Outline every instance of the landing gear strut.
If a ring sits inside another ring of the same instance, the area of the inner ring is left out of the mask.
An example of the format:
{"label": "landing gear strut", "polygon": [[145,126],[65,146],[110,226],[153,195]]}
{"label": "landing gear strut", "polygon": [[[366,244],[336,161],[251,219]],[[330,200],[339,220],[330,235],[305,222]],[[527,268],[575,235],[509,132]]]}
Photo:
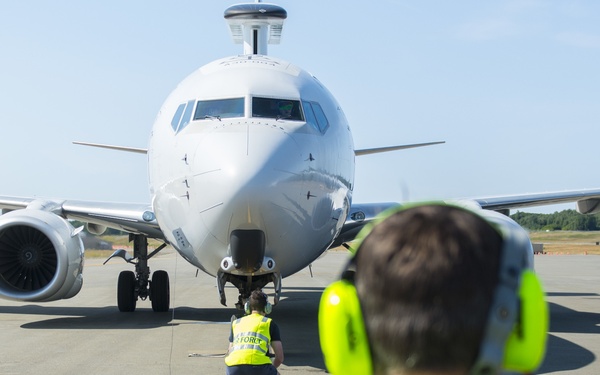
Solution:
{"label": "landing gear strut", "polygon": [[275,295],[273,305],[275,305],[279,302],[281,294],[281,276],[278,272],[256,276],[244,276],[231,274],[220,271],[217,274],[217,286],[221,304],[226,307],[226,298],[224,290],[225,285],[228,281],[238,288],[239,294],[238,301],[235,305],[238,310],[243,310],[245,303],[251,295],[252,291],[263,287],[270,282],[273,282],[275,291]]}
{"label": "landing gear strut", "polygon": [[158,312],[168,312],[170,303],[170,293],[169,278],[166,271],[160,270],[154,272],[150,282],[150,269],[148,265],[148,260],[164,248],[166,244],[162,245],[150,254],[148,254],[148,246],[147,237],[143,235],[131,234],[129,240],[133,239],[134,245],[134,253],[133,257],[123,250],[117,250],[105,263],[113,257],[120,257],[129,263],[135,264],[135,273],[132,271],[122,271],[119,276],[117,288],[117,301],[118,307],[121,312],[131,312],[135,311],[137,299],[145,300],[150,297],[153,311]]}

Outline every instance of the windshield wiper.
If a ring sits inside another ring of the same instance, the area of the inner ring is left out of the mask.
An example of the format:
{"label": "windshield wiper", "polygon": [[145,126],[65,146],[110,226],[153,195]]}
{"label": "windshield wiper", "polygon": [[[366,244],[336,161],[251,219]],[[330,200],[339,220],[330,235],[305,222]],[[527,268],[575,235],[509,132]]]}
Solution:
{"label": "windshield wiper", "polygon": [[221,117],[219,116],[214,116],[206,115],[205,114],[204,119],[212,119],[210,120],[219,119],[217,120],[221,121]]}

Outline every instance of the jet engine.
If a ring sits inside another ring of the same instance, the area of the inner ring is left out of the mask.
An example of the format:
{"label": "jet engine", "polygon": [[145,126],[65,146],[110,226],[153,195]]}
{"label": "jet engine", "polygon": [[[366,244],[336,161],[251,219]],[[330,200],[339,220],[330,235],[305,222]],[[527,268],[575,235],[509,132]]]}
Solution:
{"label": "jet engine", "polygon": [[24,209],[9,212],[0,216],[0,296],[7,299],[22,301],[49,301],[70,298],[76,295],[81,289],[83,282],[82,274],[84,259],[84,247],[78,233],[68,221],[50,212],[34,209]]}

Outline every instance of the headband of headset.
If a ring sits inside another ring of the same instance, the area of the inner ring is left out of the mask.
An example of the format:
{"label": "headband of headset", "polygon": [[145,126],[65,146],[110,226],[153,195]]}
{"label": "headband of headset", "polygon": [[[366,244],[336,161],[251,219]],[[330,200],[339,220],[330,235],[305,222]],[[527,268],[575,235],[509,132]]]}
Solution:
{"label": "headband of headset", "polygon": [[[269,315],[272,311],[272,306],[268,300],[268,296],[263,292],[260,292],[263,294],[266,301],[266,304],[263,311],[266,315]],[[244,310],[246,314],[251,314],[252,312],[252,308],[251,310],[249,298],[248,299],[244,305]]]}

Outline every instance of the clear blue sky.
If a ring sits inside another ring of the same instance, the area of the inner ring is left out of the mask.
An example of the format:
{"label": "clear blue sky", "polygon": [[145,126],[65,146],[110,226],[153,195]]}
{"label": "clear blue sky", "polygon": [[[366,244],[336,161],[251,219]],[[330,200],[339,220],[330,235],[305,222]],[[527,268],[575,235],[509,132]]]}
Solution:
{"label": "clear blue sky", "polygon": [[[357,148],[445,140],[446,145],[357,158],[354,202],[397,201],[486,196],[600,187],[600,175],[597,171],[600,130],[600,1],[393,1],[355,2],[336,0],[281,1],[275,2],[289,11],[280,46],[270,46],[270,54],[288,60],[316,75],[338,99],[350,122]],[[151,126],[164,99],[187,74],[215,59],[241,53],[241,46],[232,44],[222,12],[236,1],[51,1],[35,0],[5,4],[0,15],[0,195],[35,196],[108,201],[149,202],[145,156],[71,145],[73,139],[146,148]]]}

